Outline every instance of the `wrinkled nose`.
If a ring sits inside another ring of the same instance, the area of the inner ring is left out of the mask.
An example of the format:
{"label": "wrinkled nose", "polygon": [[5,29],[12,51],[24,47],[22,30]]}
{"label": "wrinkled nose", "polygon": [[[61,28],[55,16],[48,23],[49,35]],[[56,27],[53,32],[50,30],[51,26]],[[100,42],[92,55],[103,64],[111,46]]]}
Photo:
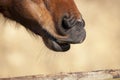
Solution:
{"label": "wrinkled nose", "polygon": [[81,27],[81,28],[85,26],[85,21],[81,18],[82,19],[77,19],[73,16],[67,17],[69,16],[64,16],[62,20],[62,27],[66,30],[73,28],[71,27],[77,26]]}

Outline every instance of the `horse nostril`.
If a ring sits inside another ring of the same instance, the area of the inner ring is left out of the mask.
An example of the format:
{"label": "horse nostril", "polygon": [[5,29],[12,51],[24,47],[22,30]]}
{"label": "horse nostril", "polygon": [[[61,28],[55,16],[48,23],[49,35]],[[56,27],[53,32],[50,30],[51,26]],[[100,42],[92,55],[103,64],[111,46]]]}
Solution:
{"label": "horse nostril", "polygon": [[68,29],[71,28],[69,25],[68,21],[64,19],[62,21],[62,26],[64,29]]}
{"label": "horse nostril", "polygon": [[70,16],[66,15],[68,16],[64,16],[62,20],[62,27],[66,30],[67,30],[75,26],[77,26],[84,27],[85,25],[85,21],[82,19],[77,19],[73,16],[72,15]]}
{"label": "horse nostril", "polygon": [[64,16],[62,20],[62,27],[65,29],[69,29],[73,27],[76,23],[78,21],[73,17],[75,16]]}

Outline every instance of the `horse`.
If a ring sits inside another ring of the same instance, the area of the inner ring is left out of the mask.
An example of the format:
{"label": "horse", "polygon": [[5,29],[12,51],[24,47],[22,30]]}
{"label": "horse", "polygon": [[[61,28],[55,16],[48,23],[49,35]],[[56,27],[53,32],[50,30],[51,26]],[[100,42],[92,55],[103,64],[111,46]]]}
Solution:
{"label": "horse", "polygon": [[21,24],[28,30],[29,30],[35,34],[41,37],[42,37],[43,41],[48,48],[54,51],[61,52],[68,51],[70,48],[70,44],[76,44],[81,43],[85,40],[86,34],[86,32],[84,28],[85,24],[85,22],[74,1],[75,0],[0,0],[0,13],[1,13],[6,17],[17,22]]}

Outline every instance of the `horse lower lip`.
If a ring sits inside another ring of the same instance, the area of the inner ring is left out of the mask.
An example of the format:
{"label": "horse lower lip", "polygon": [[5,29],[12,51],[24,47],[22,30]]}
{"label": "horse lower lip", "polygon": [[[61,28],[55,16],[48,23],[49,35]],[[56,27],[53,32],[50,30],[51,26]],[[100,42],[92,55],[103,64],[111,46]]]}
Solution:
{"label": "horse lower lip", "polygon": [[66,51],[70,49],[70,44],[66,43],[62,43],[64,44],[59,44],[62,50],[62,51]]}
{"label": "horse lower lip", "polygon": [[52,40],[53,48],[55,51],[59,51],[63,52],[69,50],[70,48],[70,44],[66,43],[61,43],[54,41],[53,42]]}

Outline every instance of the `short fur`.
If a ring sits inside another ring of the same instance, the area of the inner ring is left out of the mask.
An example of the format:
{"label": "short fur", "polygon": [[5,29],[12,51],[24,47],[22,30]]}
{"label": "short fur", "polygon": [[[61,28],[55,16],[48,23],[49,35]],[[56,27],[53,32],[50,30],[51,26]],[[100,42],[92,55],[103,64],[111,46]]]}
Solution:
{"label": "short fur", "polygon": [[[61,49],[59,45],[67,45],[66,43],[75,43],[82,42],[84,39],[83,34],[81,39],[75,40],[78,38],[73,36],[78,36],[84,33],[85,35],[85,30],[81,31],[82,28],[79,29],[78,27],[84,26],[84,22],[79,11],[78,10],[73,0],[0,0],[0,12],[5,16],[20,23],[26,27],[26,28],[30,30],[36,34],[42,36],[44,40],[46,45],[51,49],[55,50],[56,49],[56,51],[61,51]],[[68,30],[68,27],[73,27],[76,26],[76,28],[69,28]],[[76,32],[76,30],[78,30],[80,31],[80,33]],[[79,24],[79,22],[82,22],[83,25]],[[62,27],[66,27],[67,25],[67,29],[66,29]],[[67,50],[68,50],[69,46],[68,45]],[[46,38],[49,38],[47,41]],[[54,44],[54,42],[56,43],[58,44]],[[57,50],[57,48],[58,48],[60,49]],[[64,23],[63,21],[64,19]],[[64,43],[66,44],[63,44]],[[50,45],[47,45],[48,44]],[[55,46],[52,46],[53,45]]]}

